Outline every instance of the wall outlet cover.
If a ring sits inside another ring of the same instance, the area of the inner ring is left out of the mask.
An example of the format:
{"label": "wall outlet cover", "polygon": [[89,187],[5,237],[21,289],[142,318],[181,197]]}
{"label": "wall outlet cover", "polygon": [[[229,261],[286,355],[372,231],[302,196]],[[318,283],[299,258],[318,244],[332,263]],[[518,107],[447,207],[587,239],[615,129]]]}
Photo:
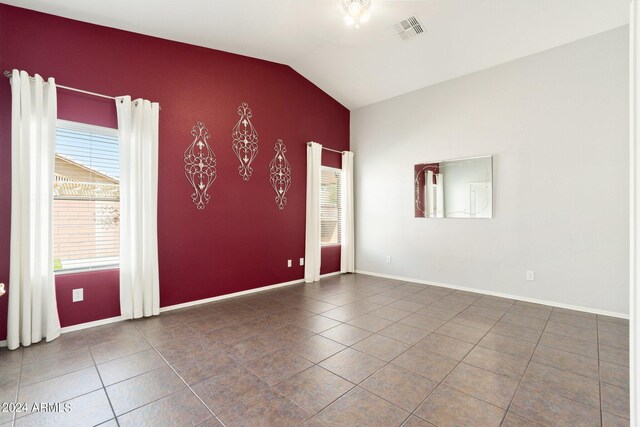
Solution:
{"label": "wall outlet cover", "polygon": [[83,301],[83,288],[78,288],[80,289],[73,289],[72,294],[72,302],[78,302]]}
{"label": "wall outlet cover", "polygon": [[527,281],[531,281],[535,280],[535,275],[534,271],[526,271],[526,279]]}
{"label": "wall outlet cover", "polygon": [[304,258],[300,258],[299,263],[300,266],[304,266]]}
{"label": "wall outlet cover", "polygon": [[287,266],[290,267],[292,267],[292,260],[288,260],[287,262]]}

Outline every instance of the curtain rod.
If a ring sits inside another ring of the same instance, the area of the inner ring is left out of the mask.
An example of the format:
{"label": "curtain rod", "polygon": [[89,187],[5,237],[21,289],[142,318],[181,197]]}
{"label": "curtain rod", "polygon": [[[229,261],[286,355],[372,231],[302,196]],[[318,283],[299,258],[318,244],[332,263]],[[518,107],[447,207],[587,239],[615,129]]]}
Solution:
{"label": "curtain rod", "polygon": [[[77,92],[93,96],[109,99],[115,100],[117,98],[110,96],[97,93],[83,90],[66,86],[62,85],[56,83],[56,87],[59,88]],[[3,73],[6,78],[11,78],[13,72],[6,70]],[[34,78],[32,77],[30,76],[30,78]],[[159,109],[161,110],[161,106]]]}
{"label": "curtain rod", "polygon": [[[323,150],[325,150],[333,152],[340,154],[341,154],[344,152],[336,150],[329,148],[327,148],[323,146],[322,149]],[[308,143],[306,144],[308,145],[312,143],[310,142]]]}

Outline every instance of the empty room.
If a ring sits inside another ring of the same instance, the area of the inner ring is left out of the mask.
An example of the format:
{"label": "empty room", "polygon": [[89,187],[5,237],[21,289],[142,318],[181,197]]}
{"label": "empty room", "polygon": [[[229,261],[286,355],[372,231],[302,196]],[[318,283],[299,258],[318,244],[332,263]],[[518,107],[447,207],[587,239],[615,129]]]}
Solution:
{"label": "empty room", "polygon": [[638,426],[639,197],[640,14],[637,0],[261,0],[164,1],[0,0],[0,426],[370,426],[391,427]]}

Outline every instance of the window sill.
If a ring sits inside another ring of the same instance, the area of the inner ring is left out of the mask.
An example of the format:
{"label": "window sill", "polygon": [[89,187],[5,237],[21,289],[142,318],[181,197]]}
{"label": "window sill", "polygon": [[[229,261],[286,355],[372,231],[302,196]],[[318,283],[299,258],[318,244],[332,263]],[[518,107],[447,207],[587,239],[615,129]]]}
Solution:
{"label": "window sill", "polygon": [[341,244],[337,243],[339,244],[323,244],[322,243],[321,248],[328,248],[337,247],[341,247]]}
{"label": "window sill", "polygon": [[109,266],[100,267],[92,268],[83,268],[64,270],[54,271],[54,276],[62,276],[74,274],[86,273],[101,272],[113,270],[119,270],[119,265],[113,265]]}

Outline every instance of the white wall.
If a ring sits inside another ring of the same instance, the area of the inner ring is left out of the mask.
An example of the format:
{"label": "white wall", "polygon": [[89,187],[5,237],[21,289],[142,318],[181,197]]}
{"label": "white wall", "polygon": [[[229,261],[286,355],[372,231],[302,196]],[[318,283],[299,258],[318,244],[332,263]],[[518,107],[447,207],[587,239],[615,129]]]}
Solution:
{"label": "white wall", "polygon": [[[352,111],[351,116],[351,146],[355,156],[356,226],[356,270],[464,287],[623,314],[628,314],[629,235],[628,82],[628,27],[622,27],[583,40]],[[490,219],[435,219],[413,218],[413,165],[429,160],[494,155],[494,217]],[[525,281],[525,270],[535,270],[536,281]],[[387,255],[392,255],[392,263],[384,262]]]}

